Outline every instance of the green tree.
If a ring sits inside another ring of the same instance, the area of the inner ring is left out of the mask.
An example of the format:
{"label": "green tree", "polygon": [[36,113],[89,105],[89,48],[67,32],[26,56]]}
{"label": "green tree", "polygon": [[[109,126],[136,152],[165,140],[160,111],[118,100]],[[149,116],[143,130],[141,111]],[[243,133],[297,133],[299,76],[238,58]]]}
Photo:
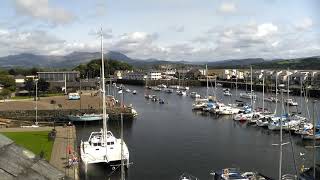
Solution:
{"label": "green tree", "polygon": [[[101,61],[100,59],[94,59],[95,60],[91,60],[89,63],[85,64],[81,64],[74,68],[73,70],[76,70],[80,72],[80,77],[84,77],[88,74],[89,74],[95,77],[100,77]],[[105,72],[106,76],[111,75],[113,75],[116,70],[132,70],[133,68],[133,66],[121,61],[113,60],[105,60]]]}
{"label": "green tree", "polygon": [[31,78],[29,78],[25,80],[25,88],[24,86],[25,90],[29,91],[29,95],[31,95],[31,92],[34,91],[35,87],[35,84],[33,79]]}
{"label": "green tree", "polygon": [[9,90],[10,91],[15,91],[16,88],[15,83],[15,79],[12,78],[12,77],[5,75],[1,75],[0,78],[0,85],[1,83],[4,87],[4,88]]}
{"label": "green tree", "polygon": [[50,85],[49,82],[48,82],[44,79],[39,79],[38,82],[38,90],[44,92],[46,92],[49,88]]}
{"label": "green tree", "polygon": [[0,96],[2,99],[6,99],[9,95],[10,97],[11,91],[5,88],[1,90],[0,92]]}

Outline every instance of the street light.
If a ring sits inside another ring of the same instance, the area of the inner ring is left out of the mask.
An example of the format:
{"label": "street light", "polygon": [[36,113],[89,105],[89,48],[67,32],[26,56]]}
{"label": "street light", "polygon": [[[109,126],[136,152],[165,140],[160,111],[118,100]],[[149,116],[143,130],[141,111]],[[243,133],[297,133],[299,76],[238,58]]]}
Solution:
{"label": "street light", "polygon": [[36,120],[35,125],[38,125],[38,79],[35,79],[35,84],[36,98],[35,96],[36,102],[35,110],[36,112]]}

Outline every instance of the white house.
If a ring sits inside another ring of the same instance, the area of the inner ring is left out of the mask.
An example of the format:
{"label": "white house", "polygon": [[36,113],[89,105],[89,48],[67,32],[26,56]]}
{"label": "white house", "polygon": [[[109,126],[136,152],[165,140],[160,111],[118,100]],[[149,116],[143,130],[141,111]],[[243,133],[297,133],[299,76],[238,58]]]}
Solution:
{"label": "white house", "polygon": [[157,71],[149,71],[147,74],[147,79],[152,80],[158,80],[162,78],[161,72]]}
{"label": "white house", "polygon": [[25,83],[25,81],[26,77],[21,75],[18,75],[14,77],[15,79],[15,83],[17,84],[21,84]]}

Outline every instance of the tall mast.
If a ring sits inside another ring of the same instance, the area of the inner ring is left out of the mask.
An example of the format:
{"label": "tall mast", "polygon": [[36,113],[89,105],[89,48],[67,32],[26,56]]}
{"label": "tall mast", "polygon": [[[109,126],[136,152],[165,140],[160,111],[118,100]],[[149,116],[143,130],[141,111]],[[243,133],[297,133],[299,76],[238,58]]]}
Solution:
{"label": "tall mast", "polygon": [[265,102],[264,104],[265,96],[265,78],[263,74],[263,100],[262,105],[263,103],[262,111],[264,115],[265,112]]}
{"label": "tall mast", "polygon": [[287,113],[289,116],[289,109],[290,111],[289,107],[288,98],[289,100],[289,96],[290,86],[289,88],[290,84],[290,72],[288,67],[287,74]]}
{"label": "tall mast", "polygon": [[[279,147],[280,145],[279,164],[279,180],[283,179],[282,178],[282,151],[283,147],[282,149],[283,144],[282,129],[282,116],[284,115],[281,115],[280,118],[280,140]],[[284,108],[283,95],[283,91],[281,91],[282,93],[281,92],[282,96],[282,109],[284,112]]]}
{"label": "tall mast", "polygon": [[[103,46],[103,32],[101,27],[101,64],[102,78],[101,76],[102,80],[102,91],[103,95],[102,100],[103,116],[103,128],[104,142],[106,143],[107,139],[107,126],[106,117],[107,119],[106,114],[106,105],[105,98],[106,100],[105,83],[105,74],[104,63]],[[107,144],[105,144],[106,147]],[[107,148],[106,149],[107,151]]]}
{"label": "tall mast", "polygon": [[236,84],[235,82],[236,88],[236,100],[237,98],[237,82],[238,70],[236,72]]}
{"label": "tall mast", "polygon": [[253,100],[253,80],[252,73],[253,75],[252,70],[252,66],[250,66],[251,76],[251,94],[250,95],[251,99],[250,97],[251,101],[252,111],[254,111]]}
{"label": "tall mast", "polygon": [[313,178],[316,179],[316,151],[315,153],[316,143],[315,135],[316,131],[315,114],[315,100],[313,100],[313,119],[312,117],[313,121]]}
{"label": "tall mast", "polygon": [[35,125],[38,125],[38,93],[37,95],[38,89],[38,79],[35,84],[36,88],[36,105],[35,109],[36,113],[36,120]]}
{"label": "tall mast", "polygon": [[[123,113],[121,113],[121,134],[120,132],[121,136],[121,180],[124,180],[124,167],[123,152]],[[122,95],[123,97],[123,94]]]}
{"label": "tall mast", "polygon": [[208,99],[208,73],[207,64],[206,66],[206,81],[207,85],[206,90],[206,96]]}
{"label": "tall mast", "polygon": [[65,94],[67,94],[67,85],[66,80],[67,82],[66,77],[66,73],[64,73],[64,85],[65,89],[63,90],[65,90]]}
{"label": "tall mast", "polygon": [[302,77],[300,74],[300,113],[302,113],[302,108],[303,100],[302,96],[303,98],[303,93],[302,95],[303,91],[302,93],[303,89],[303,87],[302,89],[303,85]]}
{"label": "tall mast", "polygon": [[275,88],[276,86],[275,92],[276,94],[275,99],[276,103],[275,110],[274,114],[276,115],[277,111],[278,101],[278,74],[276,71],[276,83]]}

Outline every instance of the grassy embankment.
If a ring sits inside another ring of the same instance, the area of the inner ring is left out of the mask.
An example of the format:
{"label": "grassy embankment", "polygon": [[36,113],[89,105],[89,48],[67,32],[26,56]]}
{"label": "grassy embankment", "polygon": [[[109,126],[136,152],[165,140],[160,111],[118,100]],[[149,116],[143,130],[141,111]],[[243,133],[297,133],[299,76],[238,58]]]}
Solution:
{"label": "grassy embankment", "polygon": [[44,153],[44,157],[48,162],[50,159],[53,145],[53,141],[49,141],[48,136],[49,131],[40,131],[38,132],[2,132],[4,135],[11,139],[17,144],[31,151],[37,155],[41,155],[40,154],[42,150]]}

